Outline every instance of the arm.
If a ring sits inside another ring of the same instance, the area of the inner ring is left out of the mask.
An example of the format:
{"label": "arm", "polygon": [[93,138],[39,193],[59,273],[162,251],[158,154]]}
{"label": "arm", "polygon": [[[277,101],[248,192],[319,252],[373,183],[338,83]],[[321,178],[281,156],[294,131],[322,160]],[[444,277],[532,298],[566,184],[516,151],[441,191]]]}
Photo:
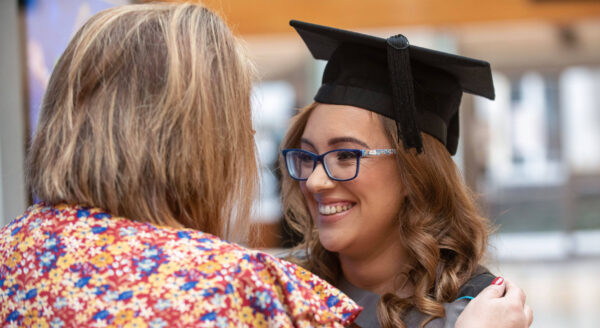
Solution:
{"label": "arm", "polygon": [[481,292],[478,296],[473,299],[458,318],[454,328],[475,328],[481,327],[504,328],[525,328],[531,325],[533,318],[532,310],[525,302],[526,297],[523,291],[519,287],[512,283],[499,278]]}

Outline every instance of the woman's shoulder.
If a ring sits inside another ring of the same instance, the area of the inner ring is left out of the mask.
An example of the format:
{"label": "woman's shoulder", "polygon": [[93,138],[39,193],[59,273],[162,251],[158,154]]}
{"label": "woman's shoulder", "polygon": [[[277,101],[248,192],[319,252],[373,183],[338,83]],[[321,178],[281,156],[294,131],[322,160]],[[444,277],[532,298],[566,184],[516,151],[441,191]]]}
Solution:
{"label": "woman's shoulder", "polygon": [[[495,277],[487,268],[480,266],[475,271],[471,277],[460,287],[457,295],[453,301],[443,303],[445,310],[445,317],[441,318],[437,318],[428,322],[425,326],[427,328],[449,328],[454,327],[459,315],[463,312],[469,301],[475,297],[492,282]],[[414,309],[406,315],[405,322],[408,327],[417,327],[422,322],[428,319],[428,316]]]}
{"label": "woman's shoulder", "polygon": [[471,277],[460,287],[456,299],[466,299],[470,300],[477,296],[483,289],[490,285],[492,281],[497,277],[493,274],[486,268],[480,265],[475,271]]}

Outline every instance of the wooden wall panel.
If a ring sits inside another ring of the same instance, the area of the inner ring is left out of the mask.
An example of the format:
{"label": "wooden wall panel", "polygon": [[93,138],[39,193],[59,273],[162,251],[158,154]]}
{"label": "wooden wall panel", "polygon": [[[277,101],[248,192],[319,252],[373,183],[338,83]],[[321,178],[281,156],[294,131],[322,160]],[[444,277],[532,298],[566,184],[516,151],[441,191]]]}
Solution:
{"label": "wooden wall panel", "polygon": [[[560,0],[550,1],[528,0],[203,0],[205,4],[222,15],[233,28],[235,32],[243,35],[271,33],[292,33],[287,21],[293,18],[343,28],[360,28],[427,25],[432,26],[453,26],[469,23],[514,20],[522,20],[548,21],[563,24],[582,19],[600,19],[600,0]],[[176,2],[180,0],[170,0]]]}

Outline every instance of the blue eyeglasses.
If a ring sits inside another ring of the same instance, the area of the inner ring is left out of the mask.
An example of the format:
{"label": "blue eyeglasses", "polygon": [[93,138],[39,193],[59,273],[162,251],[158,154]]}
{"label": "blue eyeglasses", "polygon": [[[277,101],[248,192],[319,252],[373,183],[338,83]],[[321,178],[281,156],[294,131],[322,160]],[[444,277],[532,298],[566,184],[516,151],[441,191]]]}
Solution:
{"label": "blue eyeglasses", "polygon": [[387,155],[391,155],[397,152],[393,149],[372,149],[368,150],[350,149],[337,149],[318,155],[308,151],[299,149],[285,149],[282,152],[289,175],[295,180],[306,181],[320,161],[322,163],[326,173],[329,178],[336,181],[348,181],[357,177],[359,170],[360,158],[365,157]]}

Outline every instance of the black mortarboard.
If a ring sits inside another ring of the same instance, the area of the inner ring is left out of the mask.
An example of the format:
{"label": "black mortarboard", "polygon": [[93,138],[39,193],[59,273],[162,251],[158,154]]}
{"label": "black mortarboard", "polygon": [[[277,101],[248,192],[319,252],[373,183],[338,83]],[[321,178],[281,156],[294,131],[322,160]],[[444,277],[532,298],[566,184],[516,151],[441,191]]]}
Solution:
{"label": "black mortarboard", "polygon": [[422,150],[421,131],[431,135],[441,141],[453,156],[458,147],[459,126],[458,111],[463,91],[493,99],[495,96],[490,66],[487,62],[410,45],[404,35],[397,35],[386,39],[345,30],[292,20],[289,22],[300,35],[315,58],[328,60],[322,79],[322,84],[314,99],[321,103],[350,105],[367,109],[396,120],[400,137],[403,141],[405,149],[416,148],[419,154]]}

